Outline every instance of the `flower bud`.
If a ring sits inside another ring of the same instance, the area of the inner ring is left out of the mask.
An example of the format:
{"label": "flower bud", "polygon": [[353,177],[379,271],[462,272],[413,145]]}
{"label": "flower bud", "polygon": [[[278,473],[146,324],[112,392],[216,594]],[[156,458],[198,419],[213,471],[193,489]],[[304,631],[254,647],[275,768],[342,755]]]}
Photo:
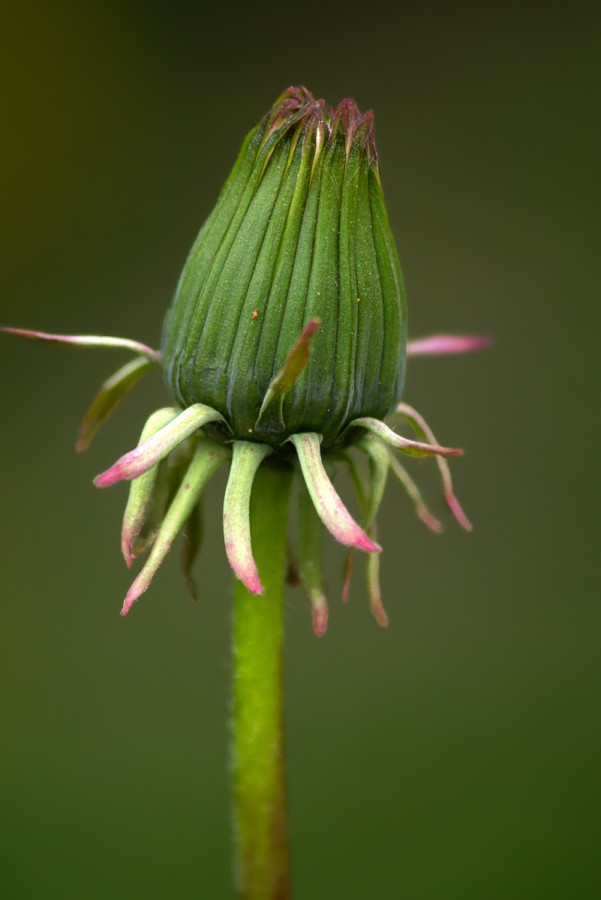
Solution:
{"label": "flower bud", "polygon": [[[322,436],[322,450],[349,442],[348,424],[360,417],[384,418],[399,400],[403,381],[406,341],[406,315],[402,274],[383,199],[371,112],[362,115],[353,100],[345,100],[330,112],[304,88],[289,88],[247,137],[233,170],[189,254],[164,326],[162,346],[164,379],[171,394],[183,408],[200,403],[219,411],[224,421],[210,427],[231,439],[256,440],[277,449],[293,434],[311,431]],[[279,416],[264,416],[262,410],[267,393],[309,323],[318,321],[307,365],[283,398]]]}

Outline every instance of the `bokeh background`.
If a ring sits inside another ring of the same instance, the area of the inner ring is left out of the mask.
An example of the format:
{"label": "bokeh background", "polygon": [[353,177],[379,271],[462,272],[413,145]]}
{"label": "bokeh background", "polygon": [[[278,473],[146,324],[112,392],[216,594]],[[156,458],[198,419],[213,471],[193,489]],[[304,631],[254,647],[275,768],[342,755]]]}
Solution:
{"label": "bokeh background", "polygon": [[[163,315],[194,234],[208,213],[246,131],[287,84],[302,83],[333,103],[350,94],[375,113],[385,192],[407,282],[411,333],[484,332],[494,335],[495,349],[479,357],[411,362],[405,397],[429,418],[443,441],[468,450],[453,468],[460,496],[476,527],[469,537],[450,521],[443,537],[426,534],[397,485],[390,483],[381,523],[383,581],[391,626],[381,632],[370,617],[359,577],[347,608],[338,602],[341,553],[329,542],[331,629],[323,640],[313,638],[303,597],[291,590],[287,602],[287,722],[295,897],[316,900],[404,898],[419,900],[518,900],[599,897],[600,713],[598,386],[599,298],[599,15],[585,5],[396,3],[395,9],[257,5],[35,1],[4,8],[2,29],[1,256],[1,323],[65,332],[118,334],[157,344]],[[126,621],[117,615],[129,581],[117,547],[125,487],[97,493],[90,479],[134,443],[147,413],[166,399],[158,376],[141,385],[82,459],[72,451],[79,416],[102,379],[126,360],[121,354],[34,345],[0,337],[0,597],[1,601],[0,894],[7,898],[230,899],[227,722],[231,585],[219,531],[223,478],[208,489],[211,524],[198,569],[202,600],[188,601],[174,556]],[[441,510],[434,465],[426,460],[413,467],[435,509]]]}

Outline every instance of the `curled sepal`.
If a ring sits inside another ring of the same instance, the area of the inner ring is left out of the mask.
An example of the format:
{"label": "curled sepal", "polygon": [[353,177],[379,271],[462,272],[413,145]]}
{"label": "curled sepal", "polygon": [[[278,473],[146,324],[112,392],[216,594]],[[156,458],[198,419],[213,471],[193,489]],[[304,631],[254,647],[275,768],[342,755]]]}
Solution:
{"label": "curled sepal", "polygon": [[175,539],[194,509],[207,482],[217,469],[230,455],[229,448],[206,439],[198,443],[193,457],[180,486],[169,507],[158,533],[147,561],[127,593],[122,610],[120,615],[126,615],[134,602],[148,589],[154,576],[170,549]]}
{"label": "curled sepal", "polygon": [[335,490],[323,466],[320,449],[320,435],[309,432],[290,436],[290,440],[295,446],[306,485],[318,515],[327,529],[337,541],[347,546],[353,546],[368,552],[378,552],[382,549],[373,542],[358,524],[353,519]]}
{"label": "curled sepal", "polygon": [[176,473],[172,464],[172,455],[158,463],[158,472],[140,533],[135,537],[131,550],[131,558],[137,558],[144,554],[153,543],[159,530],[168,507],[180,483],[183,472],[177,467],[178,476],[176,485]]}
{"label": "curled sepal", "polygon": [[76,451],[83,452],[88,448],[93,438],[99,429],[120,404],[124,398],[140,379],[145,374],[152,368],[153,362],[147,358],[139,357],[127,363],[102,384],[101,388],[86,411],[81,424],[76,444]]}
{"label": "curled sepal", "polygon": [[[135,554],[133,549],[134,543],[140,534],[146,521],[158,475],[159,466],[155,465],[142,475],[132,482],[122,524],[121,541],[121,549],[127,566],[131,567]],[[148,419],[142,431],[140,438],[140,445],[144,443],[174,419],[177,414],[176,408],[165,408],[156,411]]]}
{"label": "curled sepal", "polygon": [[433,532],[439,533],[443,531],[443,524],[431,513],[426,504],[417,485],[405,469],[399,462],[395,455],[390,451],[389,465],[391,470],[403,487],[414,504],[416,514],[426,527]]}
{"label": "curled sepal", "polygon": [[162,358],[160,352],[153,349],[142,343],[128,339],[108,336],[84,335],[64,335],[19,328],[3,327],[1,330],[9,334],[31,340],[38,340],[75,346],[122,349],[131,351],[155,363],[160,363]]}
{"label": "curled sepal", "polygon": [[[438,457],[436,461],[442,478],[444,499],[459,524],[467,531],[472,531],[472,524],[464,512],[454,492],[450,470],[447,461]],[[404,416],[407,420],[417,435],[435,443],[436,439],[429,425],[420,413],[407,404],[401,403],[396,407],[396,412]]]}
{"label": "curled sepal", "polygon": [[[378,555],[370,555],[366,561],[366,574],[367,588],[370,608],[375,619],[378,625],[384,627],[388,627],[388,616],[383,605],[381,597],[380,574],[380,560]],[[370,530],[370,534],[375,538],[377,535],[376,523],[372,523]]]}
{"label": "curled sepal", "polygon": [[[389,451],[383,443],[367,434],[357,442],[357,447],[363,450],[368,457],[370,473],[369,486],[365,488],[358,471],[351,468],[351,476],[355,484],[358,501],[361,509],[366,531],[372,537],[371,527],[374,522],[383,497],[389,468]],[[345,561],[342,594],[343,602],[347,602],[349,596],[353,565],[354,548],[351,548]]]}
{"label": "curled sepal", "polygon": [[419,457],[436,455],[449,456],[463,455],[463,450],[456,448],[448,448],[432,443],[417,442],[403,437],[394,432],[384,423],[377,419],[369,417],[362,417],[352,421],[349,427],[361,427],[371,432],[393,447],[410,456]]}
{"label": "curled sepal", "polygon": [[328,618],[328,604],[324,589],[323,569],[322,526],[309,493],[305,485],[301,483],[299,487],[298,507],[297,538],[298,569],[301,582],[308,596],[311,605],[313,630],[317,637],[323,636],[327,628]]}
{"label": "curled sepal", "polygon": [[450,335],[436,335],[407,342],[407,357],[441,355],[455,355],[487,349],[492,343],[491,338],[485,335],[458,336]]}
{"label": "curled sepal", "polygon": [[378,440],[375,440],[369,436],[365,436],[358,441],[357,446],[367,454],[369,460],[370,474],[369,489],[367,495],[367,504],[365,512],[365,526],[368,530],[375,519],[381,503],[385,489],[390,461],[390,454],[385,445]]}
{"label": "curled sepal", "polygon": [[145,519],[141,532],[133,543],[132,555],[139,558],[153,543],[159,530],[167,510],[181,483],[192,458],[197,441],[196,436],[192,436],[181,444],[158,464],[158,473]]}
{"label": "curled sepal", "polygon": [[263,428],[267,430],[280,429],[285,427],[283,416],[283,403],[286,395],[296,382],[309,362],[311,343],[320,325],[319,319],[312,319],[305,327],[297,340],[292,347],[282,367],[271,382],[266,393],[260,409],[255,428]]}
{"label": "curled sepal", "polygon": [[142,444],[122,457],[110,468],[94,479],[95,486],[102,488],[110,486],[121,480],[131,480],[140,476],[166,456],[180,443],[204,425],[222,420],[222,416],[212,408],[199,403],[190,407],[179,413],[171,422]]}
{"label": "curled sepal", "polygon": [[[368,490],[364,483],[362,474],[358,466],[354,457],[347,453],[343,453],[342,458],[347,464],[362,516],[365,517],[368,503],[367,499],[368,495]],[[342,599],[343,603],[348,602],[350,595],[350,591],[354,561],[354,554],[352,548],[346,556],[343,568]]]}
{"label": "curled sepal", "polygon": [[243,441],[235,441],[233,445],[233,457],[225,494],[223,515],[225,548],[229,563],[235,575],[247,588],[252,594],[263,594],[263,589],[252,552],[250,526],[250,500],[253,481],[259,465],[273,451],[268,445]]}

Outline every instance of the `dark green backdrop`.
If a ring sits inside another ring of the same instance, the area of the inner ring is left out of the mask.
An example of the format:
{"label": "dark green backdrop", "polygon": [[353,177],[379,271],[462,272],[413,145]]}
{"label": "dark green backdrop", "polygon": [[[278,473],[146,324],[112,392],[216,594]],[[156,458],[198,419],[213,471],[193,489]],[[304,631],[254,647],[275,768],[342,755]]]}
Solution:
{"label": "dark green backdrop", "polygon": [[[426,534],[391,483],[381,521],[383,582],[392,625],[383,633],[371,622],[359,578],[348,608],[338,602],[340,554],[330,541],[331,630],[321,642],[313,638],[303,598],[292,591],[288,598],[287,691],[290,797],[296,898],[316,900],[520,900],[599,897],[599,711],[598,390],[593,390],[600,318],[598,289],[599,19],[573,3],[560,12],[530,4],[466,7],[397,3],[395,12],[302,6],[259,7],[82,2],[32,3],[2,14],[1,208],[1,322],[64,332],[113,333],[157,344],[162,317],[192,239],[210,208],[248,128],[287,84],[301,82],[334,103],[349,94],[375,113],[385,192],[407,281],[412,336],[443,330],[491,332],[497,344],[486,356],[411,363],[405,397],[428,415],[441,439],[468,451],[453,467],[461,498],[476,527],[471,537],[450,522],[443,538]],[[79,416],[100,380],[120,364],[123,356],[26,344],[0,337],[0,591],[1,595],[0,892],[6,898],[157,900],[230,897],[227,771],[228,635],[232,591],[219,528],[223,480],[210,487],[210,533],[198,568],[202,600],[188,601],[173,558],[129,618],[117,616],[129,579],[117,550],[124,487],[98,493],[90,479],[133,443],[149,410],[166,401],[159,379],[142,386],[82,459],[72,451]],[[434,465],[426,460],[413,466],[433,503],[438,504]]]}

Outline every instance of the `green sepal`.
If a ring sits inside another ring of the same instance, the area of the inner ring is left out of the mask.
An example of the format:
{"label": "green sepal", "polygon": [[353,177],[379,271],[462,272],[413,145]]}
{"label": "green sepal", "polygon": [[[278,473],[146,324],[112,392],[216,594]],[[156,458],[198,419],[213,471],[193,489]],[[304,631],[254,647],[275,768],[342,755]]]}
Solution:
{"label": "green sepal", "polygon": [[270,384],[260,409],[255,428],[267,431],[274,430],[284,431],[285,427],[283,412],[283,404],[285,396],[294,385],[308,364],[310,356],[311,345],[320,324],[316,319],[309,322],[291,349],[283,366]]}
{"label": "green sepal", "polygon": [[[152,506],[155,488],[161,465],[157,464],[131,483],[122,525],[121,540],[121,548],[126,563],[129,568],[136,553],[135,547],[136,542],[147,520],[149,510]],[[156,411],[149,417],[141,433],[139,445],[143,443],[176,418],[178,411],[174,408],[164,408]]]}
{"label": "green sepal", "polygon": [[85,451],[100,428],[120,404],[125,397],[140,379],[144,375],[154,367],[155,363],[145,358],[139,357],[127,363],[102,384],[100,390],[87,409],[81,423],[75,448],[79,452]]}
{"label": "green sepal", "polygon": [[206,439],[200,439],[197,444],[190,464],[161,524],[150,554],[144,566],[127,593],[121,614],[126,615],[134,602],[148,589],[158,569],[165,558],[178,534],[184,526],[199,499],[206,484],[215,472],[230,456],[229,448]]}

